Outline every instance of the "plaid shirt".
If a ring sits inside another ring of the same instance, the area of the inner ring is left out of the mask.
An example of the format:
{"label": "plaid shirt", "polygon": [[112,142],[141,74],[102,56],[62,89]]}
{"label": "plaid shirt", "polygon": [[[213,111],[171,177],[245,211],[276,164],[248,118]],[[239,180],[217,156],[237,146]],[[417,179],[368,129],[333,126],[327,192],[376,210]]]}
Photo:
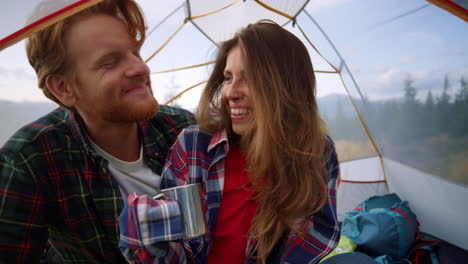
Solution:
{"label": "plaid shirt", "polygon": [[[108,170],[108,162],[97,154],[90,146],[84,130],[83,122],[79,115],[64,109],[60,108],[21,129],[0,149],[0,263],[38,263],[48,240],[53,248],[57,249],[58,257],[67,263],[122,263],[124,260],[118,246],[119,237],[118,218],[124,204],[118,185]],[[161,174],[167,152],[183,128],[195,123],[190,112],[162,105],[156,118],[138,123],[139,134],[143,144],[144,160],[148,167],[157,174]]]}
{"label": "plaid shirt", "polygon": [[[191,263],[206,263],[212,241],[211,235],[215,228],[223,193],[225,158],[229,151],[228,139],[225,130],[212,136],[201,131],[195,126],[186,129],[182,132],[168,155],[161,182],[161,188],[166,188],[193,183],[200,183],[202,187],[202,198],[209,228],[207,234],[196,239],[180,243],[183,233],[179,208],[175,201],[163,200],[155,200],[145,195],[137,194],[131,194],[120,218],[121,240],[120,245],[127,258],[137,263],[185,263],[187,258]],[[277,246],[269,259],[268,263],[316,263],[335,248],[339,240],[340,232],[336,214],[336,184],[339,172],[338,162],[332,140],[329,139],[332,151],[325,164],[328,182],[328,196],[327,203],[320,211],[306,219],[299,219],[298,223],[308,232],[305,236],[301,236],[291,231]],[[246,250],[246,263],[250,252],[255,242],[249,240]]]}

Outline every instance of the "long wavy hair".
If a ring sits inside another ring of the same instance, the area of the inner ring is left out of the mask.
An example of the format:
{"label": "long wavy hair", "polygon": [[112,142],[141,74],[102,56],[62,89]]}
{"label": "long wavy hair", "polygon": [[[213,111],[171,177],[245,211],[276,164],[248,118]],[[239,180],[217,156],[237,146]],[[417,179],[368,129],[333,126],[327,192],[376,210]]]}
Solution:
{"label": "long wavy hair", "polygon": [[255,241],[256,262],[264,264],[273,249],[291,229],[302,235],[307,231],[300,228],[298,220],[308,217],[324,206],[327,198],[327,180],[324,171],[324,159],[328,153],[325,127],[319,116],[316,98],[316,81],[309,53],[303,43],[294,35],[273,22],[262,20],[243,29],[231,39],[223,42],[219,49],[212,73],[202,95],[197,115],[200,127],[213,133],[226,128],[232,137],[233,133],[228,111],[221,98],[221,91],[227,56],[234,47],[240,47],[243,58],[246,81],[250,91],[254,114],[254,128],[241,137],[240,146],[246,152],[247,166],[254,193],[254,198],[259,204],[258,211],[253,220],[250,230],[250,235]]}

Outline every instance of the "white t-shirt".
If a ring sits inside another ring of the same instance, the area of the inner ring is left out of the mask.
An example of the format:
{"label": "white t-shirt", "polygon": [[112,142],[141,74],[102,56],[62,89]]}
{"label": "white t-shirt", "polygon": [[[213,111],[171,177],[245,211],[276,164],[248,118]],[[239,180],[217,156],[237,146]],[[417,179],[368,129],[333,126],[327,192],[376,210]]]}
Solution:
{"label": "white t-shirt", "polygon": [[129,162],[123,161],[114,157],[99,147],[91,139],[90,142],[95,151],[109,162],[109,170],[119,184],[120,190],[123,197],[126,200],[129,194],[135,192],[151,196],[155,196],[159,191],[161,176],[153,172],[143,161],[143,147],[140,148],[140,155],[139,159],[133,162]]}

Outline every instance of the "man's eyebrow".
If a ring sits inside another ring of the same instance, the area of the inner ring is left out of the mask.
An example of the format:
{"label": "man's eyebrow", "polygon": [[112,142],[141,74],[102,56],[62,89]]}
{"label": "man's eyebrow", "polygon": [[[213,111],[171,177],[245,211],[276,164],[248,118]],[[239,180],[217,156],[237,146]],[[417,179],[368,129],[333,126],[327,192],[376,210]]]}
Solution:
{"label": "man's eyebrow", "polygon": [[107,52],[99,55],[95,61],[94,59],[93,66],[97,66],[102,63],[103,63],[107,60],[119,55],[119,53],[115,51],[110,51],[112,52]]}

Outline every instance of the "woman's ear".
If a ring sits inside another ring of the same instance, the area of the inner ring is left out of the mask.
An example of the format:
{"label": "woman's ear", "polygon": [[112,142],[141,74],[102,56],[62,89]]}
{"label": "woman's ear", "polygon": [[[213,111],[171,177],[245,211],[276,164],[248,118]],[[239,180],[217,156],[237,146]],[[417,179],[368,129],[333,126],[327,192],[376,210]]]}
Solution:
{"label": "woman's ear", "polygon": [[47,89],[64,105],[71,109],[75,105],[76,97],[74,92],[71,86],[67,80],[66,80],[64,75],[58,74],[52,74],[47,76],[45,81]]}

